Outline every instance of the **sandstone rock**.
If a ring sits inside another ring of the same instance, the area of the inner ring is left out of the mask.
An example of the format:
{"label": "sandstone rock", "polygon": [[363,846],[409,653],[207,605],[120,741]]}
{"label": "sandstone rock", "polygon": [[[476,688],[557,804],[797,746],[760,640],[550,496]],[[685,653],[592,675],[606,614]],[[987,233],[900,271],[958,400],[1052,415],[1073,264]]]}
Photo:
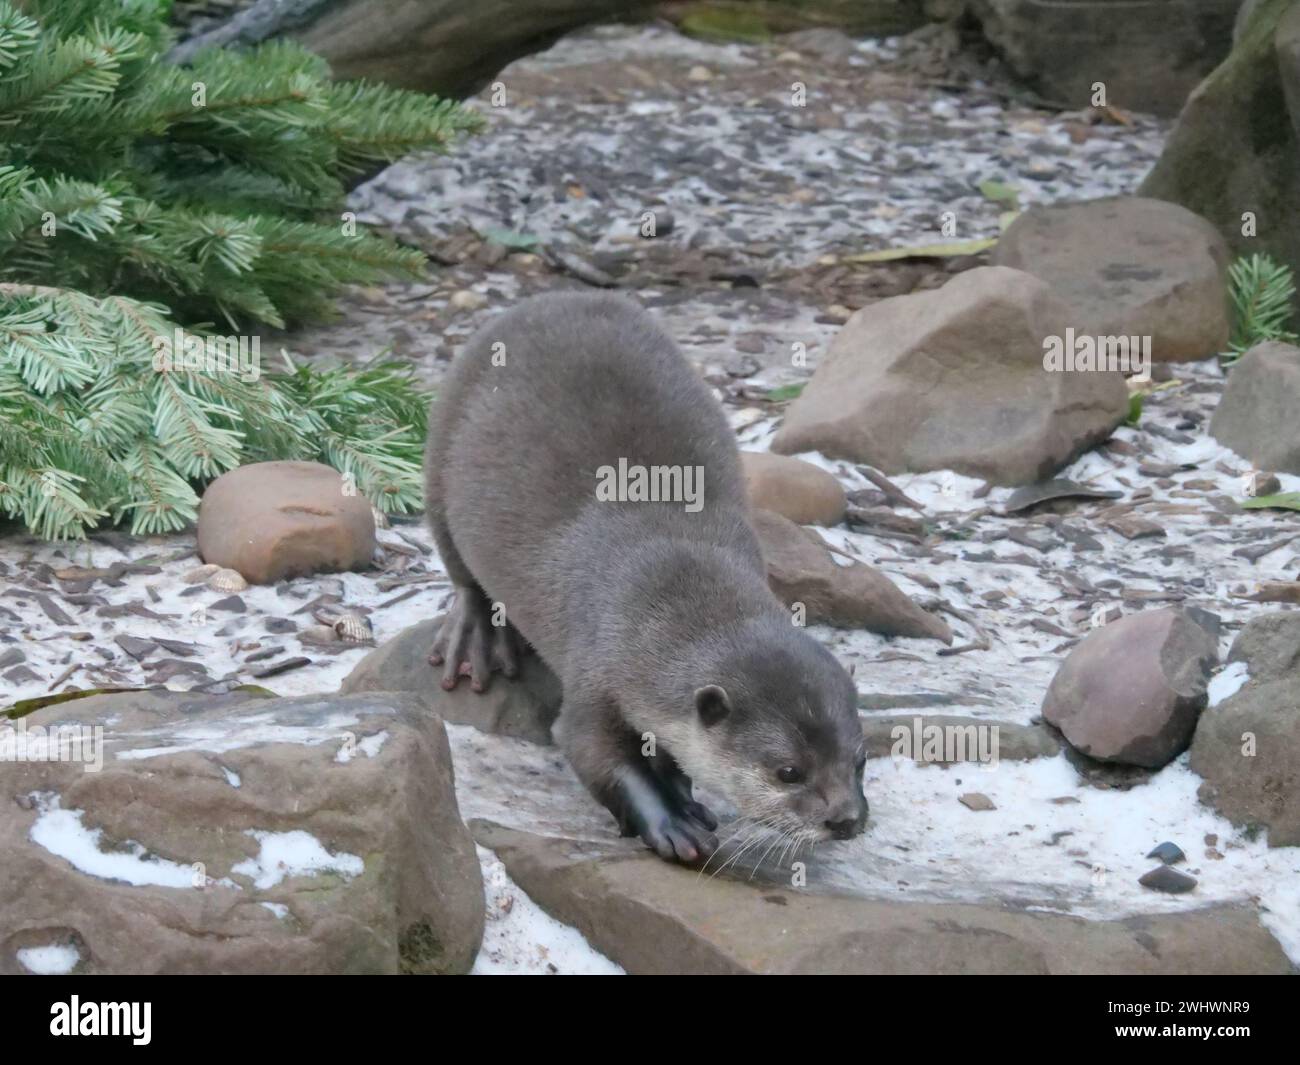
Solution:
{"label": "sandstone rock", "polygon": [[1044,337],[1064,335],[1072,314],[1044,282],[1018,271],[995,266],[962,272],[939,289],[886,299],[858,311],[840,331],[802,394],[791,405],[771,448],[785,454],[817,449],[829,456],[867,463],[887,473],[949,469],[1001,485],[1042,481],[1086,449],[1107,438],[1128,412],[1128,397],[1121,375],[1114,372],[1050,372],[1044,368]]}
{"label": "sandstone rock", "polygon": [[344,680],[340,692],[349,693],[390,691],[411,694],[422,708],[435,713],[445,721],[473,726],[484,732],[505,735],[540,744],[552,744],[552,726],[558,715],[562,694],[559,680],[535,653],[523,657],[519,676],[511,681],[496,673],[485,693],[474,693],[464,681],[452,692],[443,691],[438,682],[438,674],[427,661],[441,618],[436,618],[411,626],[364,657]]}
{"label": "sandstone rock", "polygon": [[992,253],[993,263],[1025,271],[1048,283],[1076,312],[1072,319],[1079,336],[1150,338],[1152,358],[1161,361],[1197,360],[1213,356],[1227,347],[1229,332],[1227,273],[1230,256],[1227,244],[1211,224],[1177,204],[1137,197],[1119,197],[1029,208],[1008,227]]}
{"label": "sandstone rock", "polygon": [[1278,611],[1254,617],[1235,638],[1228,655],[1228,662],[1246,662],[1250,681],[1259,682],[1300,675],[1300,611]]}
{"label": "sandstone rock", "polygon": [[1142,195],[1179,203],[1211,222],[1237,254],[1266,253],[1300,271],[1300,6],[1292,0],[1258,0],[1229,57],[1194,89],[1167,140],[1163,153],[1139,190]]}
{"label": "sandstone rock", "polygon": [[749,498],[754,506],[781,514],[797,524],[835,525],[843,520],[847,506],[845,490],[833,475],[819,467],[801,460],[771,453],[741,451],[741,464]]}
{"label": "sandstone rock", "polygon": [[1121,107],[1175,116],[1192,88],[1226,55],[1239,0],[1144,0],[1119,4],[1103,0],[975,0],[974,9],[986,36],[1019,75],[1030,80],[1048,98],[1083,108],[1092,101],[1094,83],[1105,83],[1108,103]]}
{"label": "sandstone rock", "polygon": [[788,607],[800,602],[806,610],[805,623],[866,629],[883,634],[932,638],[951,644],[953,635],[944,620],[922,609],[874,567],[855,562],[845,567],[837,564],[818,535],[802,528],[778,514],[756,508],[752,521],[761,544],[771,589]]}
{"label": "sandstone rock", "polygon": [[1042,718],[1059,729],[1074,748],[1094,759],[1152,768],[1163,766],[1188,746],[1200,712],[1207,703],[1206,684],[1218,660],[1216,641],[1188,611],[1171,608],[1131,614],[1095,630],[1071,651],[1048,689],[1042,708]]}
{"label": "sandstone rock", "polygon": [[1300,846],[1300,612],[1282,612],[1262,616],[1249,623],[1236,638],[1228,658],[1246,662],[1250,677],[1242,689],[1202,715],[1191,747],[1190,768],[1205,779],[1198,796],[1237,825],[1267,829],[1269,846]]}
{"label": "sandstone rock", "polygon": [[441,722],[409,696],[391,694],[270,699],[151,691],[95,696],[48,707],[27,716],[19,726],[103,726],[102,772],[87,772],[76,760],[5,762],[0,802],[0,973],[23,972],[17,951],[51,945],[75,948],[77,973],[374,973],[467,971],[477,952],[484,921],[483,889],[474,845],[458,813],[448,741]]}
{"label": "sandstone rock", "polygon": [[712,974],[1111,973],[1288,973],[1291,963],[1250,907],[1226,906],[1108,921],[1093,921],[1043,912],[1019,912],[1000,905],[948,904],[866,899],[704,876],[641,853],[600,854],[592,845],[564,839],[547,839],[476,820],[472,826],[479,843],[495,852],[519,887],[554,917],[578,928],[596,948],[633,974],[704,973]]}
{"label": "sandstone rock", "polygon": [[[921,715],[892,715],[863,717],[862,726],[868,758],[892,757],[895,751],[923,765],[946,765],[987,760],[984,755],[995,753],[996,760],[1023,761],[1059,754],[1061,744],[1046,728],[956,715],[928,714]],[[935,733],[929,732],[933,728],[941,729],[942,755],[931,758],[929,745]],[[991,729],[996,729],[997,747],[994,753]],[[952,736],[951,744],[944,742],[942,737]]]}
{"label": "sandstone rock", "polygon": [[1230,370],[1225,388],[1211,421],[1210,432],[1220,442],[1251,461],[1257,467],[1295,474],[1300,473],[1300,426],[1294,414],[1300,409],[1300,348],[1280,342],[1265,342],[1247,351]]}
{"label": "sandstone rock", "polygon": [[199,551],[205,562],[233,569],[255,584],[269,584],[281,579],[318,572],[360,569],[369,565],[376,546],[374,519],[369,501],[358,493],[346,495],[340,473],[320,463],[279,461],[246,465],[225,473],[206,488],[200,503],[197,533]]}

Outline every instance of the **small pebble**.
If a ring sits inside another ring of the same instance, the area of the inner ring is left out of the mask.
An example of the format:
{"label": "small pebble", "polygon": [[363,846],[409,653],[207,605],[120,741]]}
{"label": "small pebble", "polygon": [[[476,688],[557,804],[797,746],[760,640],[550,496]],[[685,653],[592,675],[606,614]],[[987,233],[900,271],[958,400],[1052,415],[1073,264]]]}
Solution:
{"label": "small pebble", "polygon": [[1141,877],[1138,882],[1143,886],[1154,890],[1172,894],[1181,894],[1191,891],[1197,884],[1197,880],[1170,867],[1162,864]]}
{"label": "small pebble", "polygon": [[1175,864],[1185,859],[1185,854],[1176,844],[1167,841],[1159,844],[1146,855],[1147,858],[1155,858],[1168,865]]}

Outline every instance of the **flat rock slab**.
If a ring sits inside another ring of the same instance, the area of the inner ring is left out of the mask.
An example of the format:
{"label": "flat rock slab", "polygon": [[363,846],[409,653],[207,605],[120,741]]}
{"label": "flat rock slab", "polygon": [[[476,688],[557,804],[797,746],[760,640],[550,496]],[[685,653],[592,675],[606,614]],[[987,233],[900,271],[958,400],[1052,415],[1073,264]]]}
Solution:
{"label": "flat rock slab", "polygon": [[516,883],[554,917],[578,928],[593,945],[632,974],[1034,974],[1081,973],[1187,974],[1290,973],[1291,963],[1249,907],[1219,906],[1185,912],[1102,921],[976,905],[926,903],[833,896],[707,877],[648,856],[609,856],[593,845],[532,835],[477,820],[472,823],[477,841],[497,854]]}
{"label": "flat rock slab", "polygon": [[102,727],[102,768],[97,772],[74,760],[5,762],[0,807],[0,973],[23,973],[26,950],[61,947],[76,973],[375,973],[468,971],[478,949],[484,921],[483,887],[474,846],[457,808],[450,752],[442,722],[408,696],[394,694],[254,699],[241,694],[206,696],[157,690],[96,696],[47,707],[17,722],[31,742],[36,727]]}
{"label": "flat rock slab", "polygon": [[559,714],[562,691],[558,678],[535,653],[523,657],[519,676],[511,681],[496,673],[485,693],[474,693],[465,679],[450,693],[438,686],[440,673],[428,664],[428,655],[442,618],[438,617],[411,626],[366,656],[342,682],[342,693],[385,691],[409,693],[423,708],[436,713],[445,721],[473,726],[481,731],[544,744],[552,744],[552,726]]}

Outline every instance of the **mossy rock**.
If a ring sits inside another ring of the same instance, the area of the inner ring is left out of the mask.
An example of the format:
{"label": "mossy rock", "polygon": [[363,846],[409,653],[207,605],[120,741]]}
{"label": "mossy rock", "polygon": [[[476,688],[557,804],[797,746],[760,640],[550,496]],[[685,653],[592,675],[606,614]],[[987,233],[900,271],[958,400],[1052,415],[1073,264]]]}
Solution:
{"label": "mossy rock", "polygon": [[[1181,204],[1211,221],[1238,253],[1266,252],[1300,272],[1300,0],[1259,0],[1246,23],[1230,56],[1193,91],[1157,163],[1141,187],[1140,194]],[[1244,232],[1246,211],[1254,214],[1256,236]]]}

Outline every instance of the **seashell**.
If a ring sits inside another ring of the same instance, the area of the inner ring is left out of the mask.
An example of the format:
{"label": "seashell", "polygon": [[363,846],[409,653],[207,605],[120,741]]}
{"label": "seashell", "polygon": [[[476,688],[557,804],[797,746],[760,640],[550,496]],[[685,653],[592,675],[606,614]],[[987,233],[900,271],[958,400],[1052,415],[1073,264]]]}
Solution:
{"label": "seashell", "polygon": [[372,513],[376,529],[387,529],[391,526],[387,514],[378,508],[372,506]]}
{"label": "seashell", "polygon": [[334,621],[332,628],[339,638],[346,642],[357,643],[369,642],[373,640],[373,626],[367,617],[356,614],[343,614]]}
{"label": "seashell", "polygon": [[205,582],[222,568],[214,564],[205,564],[191,570],[184,574],[181,579],[185,584],[197,584]]}
{"label": "seashell", "polygon": [[298,637],[302,643],[323,644],[330,644],[339,642],[339,637],[334,628],[327,625],[318,625],[308,627],[300,631]]}
{"label": "seashell", "polygon": [[242,575],[233,569],[219,568],[210,575],[206,582],[208,587],[214,590],[224,592],[237,592],[248,588],[248,582]]}

